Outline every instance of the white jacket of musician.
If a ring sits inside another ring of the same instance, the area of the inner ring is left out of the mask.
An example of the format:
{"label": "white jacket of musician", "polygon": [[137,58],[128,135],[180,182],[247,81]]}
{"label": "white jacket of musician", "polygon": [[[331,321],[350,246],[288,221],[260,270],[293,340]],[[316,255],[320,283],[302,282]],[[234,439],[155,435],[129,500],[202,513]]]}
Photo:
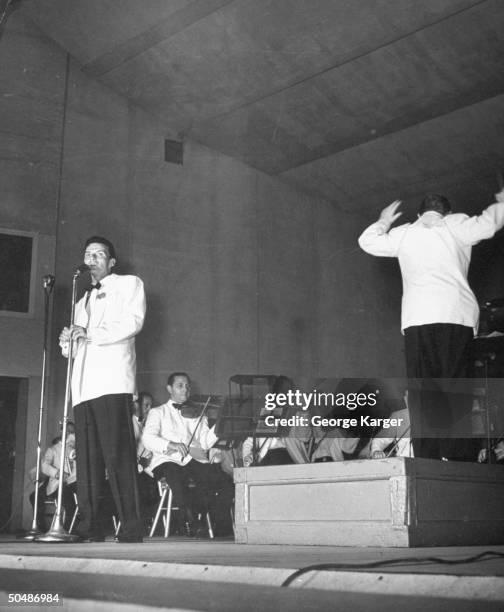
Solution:
{"label": "white jacket of musician", "polygon": [[[47,495],[50,495],[57,490],[59,482],[59,470],[60,466],[62,445],[60,440],[47,449],[41,462],[41,469],[42,473],[49,477],[46,490]],[[66,442],[66,449],[64,461],[64,467],[63,484],[71,484],[76,481],[75,446],[75,438],[74,434],[68,434]]]}
{"label": "white jacket of musician", "polygon": [[[210,462],[208,451],[216,443],[215,426],[209,428],[207,417],[197,418],[187,418],[182,415],[181,411],[174,407],[171,399],[164,404],[149,411],[144,427],[142,439],[144,446],[153,453],[152,463],[148,466],[150,470],[165,462],[173,462],[179,465],[187,465],[192,458],[204,464]],[[179,442],[187,445],[191,442],[189,454],[182,458],[181,452],[170,449],[169,442]]]}

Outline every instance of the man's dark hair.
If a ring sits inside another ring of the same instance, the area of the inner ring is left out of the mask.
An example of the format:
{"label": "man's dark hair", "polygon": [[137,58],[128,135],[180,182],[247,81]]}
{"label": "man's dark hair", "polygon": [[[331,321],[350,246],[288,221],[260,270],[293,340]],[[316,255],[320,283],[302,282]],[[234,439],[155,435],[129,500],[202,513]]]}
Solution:
{"label": "man's dark hair", "polygon": [[420,215],[428,211],[434,211],[444,216],[451,212],[452,209],[449,200],[444,196],[437,194],[429,194],[424,197],[421,203],[419,210]]}
{"label": "man's dark hair", "polygon": [[172,386],[174,382],[176,377],[185,377],[190,383],[190,380],[189,375],[185,372],[179,371],[181,372],[174,372],[169,375],[167,380],[167,384],[168,386]]}
{"label": "man's dark hair", "polygon": [[152,399],[153,399],[153,395],[149,392],[145,391],[142,391],[138,393],[138,401],[141,403],[144,397],[149,397]]}
{"label": "man's dark hair", "polygon": [[111,258],[117,259],[115,249],[112,243],[107,238],[100,236],[91,236],[86,240],[85,245],[85,249],[90,244],[95,243],[99,243],[107,247],[109,254]]}

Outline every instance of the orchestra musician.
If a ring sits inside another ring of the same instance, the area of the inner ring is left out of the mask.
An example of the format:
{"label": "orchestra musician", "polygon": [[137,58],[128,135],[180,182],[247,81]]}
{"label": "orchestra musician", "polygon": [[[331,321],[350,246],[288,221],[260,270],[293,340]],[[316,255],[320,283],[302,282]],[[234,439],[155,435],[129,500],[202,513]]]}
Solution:
{"label": "orchestra musician", "polygon": [[189,375],[184,372],[173,372],[167,380],[168,401],[160,406],[152,408],[149,412],[144,427],[142,440],[145,447],[154,454],[149,467],[157,481],[165,479],[172,490],[174,502],[182,513],[185,533],[189,538],[195,535],[197,525],[193,511],[191,494],[188,486],[193,482],[199,502],[206,505],[215,474],[221,474],[220,467],[210,464],[209,451],[216,441],[215,426],[209,427],[207,416],[201,411],[195,411],[193,407],[187,405],[191,391]]}

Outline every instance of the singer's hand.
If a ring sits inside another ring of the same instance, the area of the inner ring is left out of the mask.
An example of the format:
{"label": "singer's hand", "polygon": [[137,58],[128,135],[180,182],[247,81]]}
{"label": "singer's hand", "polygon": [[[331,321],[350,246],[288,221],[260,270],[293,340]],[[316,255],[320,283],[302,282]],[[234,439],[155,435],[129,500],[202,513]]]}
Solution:
{"label": "singer's hand", "polygon": [[74,325],[72,328],[72,333],[73,339],[74,341],[79,339],[80,338],[86,339],[87,335],[86,329],[80,326]]}
{"label": "singer's hand", "polygon": [[64,327],[60,334],[59,339],[60,344],[64,344],[69,342],[71,333],[69,327]]}
{"label": "singer's hand", "polygon": [[253,457],[252,455],[248,455],[243,458],[243,463],[244,467],[250,467],[253,463]]}
{"label": "singer's hand", "polygon": [[487,455],[487,451],[486,448],[484,448],[480,450],[478,456],[478,461],[479,463],[483,463],[486,462]]}

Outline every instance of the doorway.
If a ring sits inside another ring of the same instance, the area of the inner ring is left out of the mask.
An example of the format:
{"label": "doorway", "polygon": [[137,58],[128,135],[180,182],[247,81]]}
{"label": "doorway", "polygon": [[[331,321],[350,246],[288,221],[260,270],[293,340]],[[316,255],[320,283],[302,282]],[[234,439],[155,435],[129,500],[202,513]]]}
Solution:
{"label": "doorway", "polygon": [[27,379],[0,376],[0,533],[11,532],[12,524],[12,514],[16,449],[16,433],[18,422],[18,409],[20,402],[20,391],[22,384]]}

